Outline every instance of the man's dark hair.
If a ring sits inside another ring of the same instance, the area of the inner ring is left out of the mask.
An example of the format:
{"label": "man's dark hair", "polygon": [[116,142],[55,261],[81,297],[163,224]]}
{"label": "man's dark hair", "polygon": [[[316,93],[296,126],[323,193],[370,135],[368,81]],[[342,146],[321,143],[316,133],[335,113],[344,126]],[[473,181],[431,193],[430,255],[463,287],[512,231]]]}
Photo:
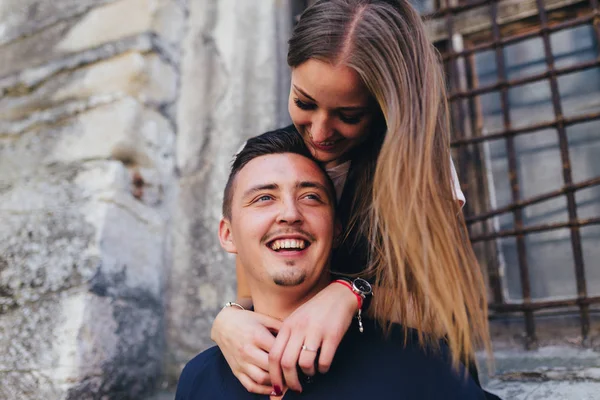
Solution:
{"label": "man's dark hair", "polygon": [[301,136],[293,126],[286,128],[267,132],[248,140],[241,151],[235,155],[227,182],[225,187],[222,208],[222,213],[225,218],[231,219],[231,213],[233,193],[233,186],[235,178],[239,171],[247,164],[255,158],[267,155],[289,153],[297,154],[305,157],[315,162],[323,172],[326,178],[334,204],[335,204],[335,190],[331,181],[325,170],[314,158],[305,144]]}

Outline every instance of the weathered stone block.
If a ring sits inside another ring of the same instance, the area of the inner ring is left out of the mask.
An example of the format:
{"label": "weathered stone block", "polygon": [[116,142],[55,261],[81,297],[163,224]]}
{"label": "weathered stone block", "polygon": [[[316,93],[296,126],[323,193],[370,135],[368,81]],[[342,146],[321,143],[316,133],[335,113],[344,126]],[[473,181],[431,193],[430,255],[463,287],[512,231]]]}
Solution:
{"label": "weathered stone block", "polygon": [[56,0],[52,1],[36,0],[3,0],[0,6],[0,45],[9,42],[22,36],[29,35],[58,22],[77,16],[94,7],[115,0]]}
{"label": "weathered stone block", "polygon": [[68,163],[96,159],[107,159],[111,158],[120,160],[127,164],[132,164],[149,167],[160,167],[164,162],[165,156],[160,150],[169,148],[173,139],[168,122],[157,114],[143,108],[139,103],[132,99],[126,98],[116,103],[101,107],[78,116],[71,126],[64,130],[46,160],[50,163],[55,162]]}
{"label": "weathered stone block", "polygon": [[[98,241],[97,251],[100,260],[99,267],[91,283],[94,291],[100,293],[109,293],[116,297],[131,298],[139,298],[157,301],[161,297],[163,280],[165,273],[162,267],[165,263],[164,255],[165,245],[165,223],[159,215],[146,207],[139,207],[137,202],[129,196],[123,195],[116,195],[112,197],[101,197],[98,203],[86,206],[102,213],[102,225],[97,233]],[[136,211],[137,207],[145,212]]]}
{"label": "weathered stone block", "polygon": [[50,2],[35,0],[8,0],[0,4],[0,216],[0,360],[0,399],[139,399],[158,382],[164,346],[163,293],[171,254],[170,216],[174,187],[174,110],[178,89],[178,47],[184,31],[186,14],[184,2],[172,0],[58,0]]}
{"label": "weathered stone block", "polygon": [[[0,168],[3,172],[0,188],[0,300],[0,346],[9,349],[0,358],[0,398],[38,399],[93,399],[118,395],[124,398],[137,398],[155,384],[160,371],[163,341],[162,314],[162,295],[169,255],[168,214],[173,175],[173,134],[170,123],[159,114],[144,107],[132,98],[125,99],[82,114],[50,129],[42,126],[14,137],[4,139],[0,148]],[[43,339],[34,335],[35,346],[18,333],[26,331],[39,327]],[[51,319],[62,311],[67,316],[60,320]]]}
{"label": "weathered stone block", "polygon": [[66,103],[81,102],[93,97],[126,95],[137,99],[142,103],[157,107],[175,101],[177,92],[177,78],[176,71],[156,54],[145,56],[138,53],[128,53],[108,60],[92,64],[88,66],[60,74],[38,86],[6,95],[0,99],[0,120],[4,120],[5,125],[15,125],[17,120],[32,119],[37,114],[63,108]]}
{"label": "weathered stone block", "polygon": [[29,122],[29,129],[22,133],[16,132],[13,136],[3,140],[0,133],[0,168],[3,172],[0,181],[8,182],[35,174],[38,168],[54,165],[60,165],[97,160],[115,159],[125,164],[159,171],[163,183],[170,179],[174,166],[174,135],[171,124],[158,113],[144,107],[132,98],[123,98],[122,100],[87,111],[65,121],[60,121],[60,114],[49,119],[54,125],[41,125],[34,120]]}
{"label": "weathered stone block", "polygon": [[41,302],[29,303],[10,313],[4,315],[0,320],[0,345],[4,350],[0,359],[0,398],[26,400],[49,399],[96,399],[117,393],[124,398],[138,398],[154,385],[153,379],[157,376],[160,366],[160,356],[162,345],[159,334],[161,327],[160,311],[156,304],[130,302],[78,290],[50,295]]}
{"label": "weathered stone block", "polygon": [[164,278],[167,219],[165,210],[150,207],[134,198],[131,193],[129,172],[120,162],[97,162],[90,165],[84,165],[76,175],[68,168],[21,183],[0,194],[0,213],[3,223],[0,229],[0,313],[25,303],[38,300],[46,294],[87,284],[95,290],[125,298],[145,298],[160,299]]}
{"label": "weathered stone block", "polygon": [[[0,232],[0,314],[25,303],[39,300],[44,294],[55,292],[78,286],[94,277],[99,259],[89,251],[94,239],[94,228],[87,223],[77,211],[62,207],[43,210],[20,211],[16,210],[0,210],[0,217],[3,221]],[[32,188],[17,189],[8,196],[20,197],[19,194],[31,193]],[[35,202],[39,202],[39,195]]]}
{"label": "weathered stone block", "polygon": [[160,210],[153,209],[129,195],[129,170],[119,161],[98,161],[78,166],[75,174],[72,167],[55,168],[47,175],[14,185],[0,194],[1,212],[0,243],[0,346],[4,349],[0,356],[0,398],[29,400],[38,399],[94,399],[117,394],[125,398],[137,398],[155,383],[160,371],[163,344],[161,295],[163,288],[165,259],[168,255],[166,234],[167,224]]}
{"label": "weathered stone block", "polygon": [[[164,22],[170,18],[176,18],[171,23],[183,23],[184,14],[173,11],[175,6],[170,0],[120,0],[96,7],[80,17],[58,22],[41,31],[0,47],[0,59],[4,60],[0,66],[0,77],[4,77],[24,69],[38,66],[69,55],[91,49],[139,35],[152,32],[161,35],[159,28],[166,29],[169,25]],[[169,28],[165,32],[167,40],[177,40],[178,31]],[[155,20],[159,26],[154,26]]]}

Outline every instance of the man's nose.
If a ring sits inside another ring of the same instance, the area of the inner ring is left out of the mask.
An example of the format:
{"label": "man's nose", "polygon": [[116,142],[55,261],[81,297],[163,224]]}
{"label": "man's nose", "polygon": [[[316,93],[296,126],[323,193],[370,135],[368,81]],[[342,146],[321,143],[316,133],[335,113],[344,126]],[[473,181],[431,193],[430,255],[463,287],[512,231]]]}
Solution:
{"label": "man's nose", "polygon": [[282,202],[279,215],[278,222],[281,223],[293,224],[297,224],[302,222],[302,215],[300,211],[296,202],[292,200],[289,200]]}

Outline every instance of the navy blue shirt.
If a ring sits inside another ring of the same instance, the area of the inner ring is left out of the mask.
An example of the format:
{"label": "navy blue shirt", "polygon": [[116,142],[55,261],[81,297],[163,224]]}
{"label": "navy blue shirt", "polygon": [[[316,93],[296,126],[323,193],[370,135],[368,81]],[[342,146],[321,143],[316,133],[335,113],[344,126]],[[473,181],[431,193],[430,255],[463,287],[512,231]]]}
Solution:
{"label": "navy blue shirt", "polygon": [[[366,331],[361,334],[356,326],[351,326],[341,343],[328,373],[309,378],[301,377],[303,392],[299,393],[288,390],[283,399],[287,400],[300,399],[366,399],[370,398],[383,399],[419,400],[428,399],[485,400],[484,393],[462,366],[458,371],[450,365],[448,348],[442,343],[439,350],[425,350],[418,344],[416,333],[410,329],[405,346],[403,330],[400,326],[395,325],[389,338],[385,339],[380,328],[372,321],[364,321]],[[251,394],[241,384],[233,374],[219,348],[215,346],[199,354],[186,365],[180,377],[175,400],[262,399],[269,399],[269,396]]]}

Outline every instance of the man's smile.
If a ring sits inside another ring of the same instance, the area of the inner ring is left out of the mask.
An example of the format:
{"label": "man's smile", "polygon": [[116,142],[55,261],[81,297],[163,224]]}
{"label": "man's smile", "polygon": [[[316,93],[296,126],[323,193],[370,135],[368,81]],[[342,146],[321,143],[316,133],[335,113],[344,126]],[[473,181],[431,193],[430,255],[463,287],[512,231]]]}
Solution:
{"label": "man's smile", "polygon": [[311,244],[305,240],[299,239],[277,239],[267,244],[272,250],[277,251],[298,250],[302,250]]}

